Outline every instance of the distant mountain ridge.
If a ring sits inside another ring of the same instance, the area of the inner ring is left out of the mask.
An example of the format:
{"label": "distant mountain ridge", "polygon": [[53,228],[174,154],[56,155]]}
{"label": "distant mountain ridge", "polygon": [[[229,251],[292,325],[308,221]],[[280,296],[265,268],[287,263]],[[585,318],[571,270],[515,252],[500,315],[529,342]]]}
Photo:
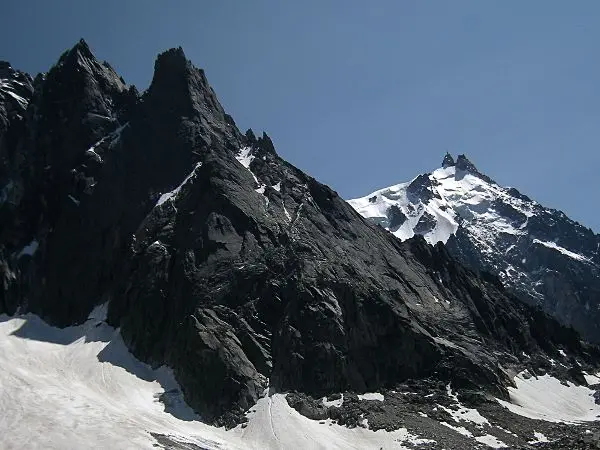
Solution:
{"label": "distant mountain ridge", "polygon": [[594,342],[600,342],[600,235],[568,218],[563,212],[543,206],[513,188],[502,187],[480,171],[462,154],[456,160],[449,154],[445,154],[441,167],[431,173],[419,175],[411,181],[375,191],[367,196],[348,201],[358,212],[387,229],[402,240],[409,238],[416,234],[421,235],[431,244],[441,241],[446,244],[451,254],[473,269],[488,271],[496,275],[512,290],[529,303],[541,305],[546,311],[580,331],[586,338]]}

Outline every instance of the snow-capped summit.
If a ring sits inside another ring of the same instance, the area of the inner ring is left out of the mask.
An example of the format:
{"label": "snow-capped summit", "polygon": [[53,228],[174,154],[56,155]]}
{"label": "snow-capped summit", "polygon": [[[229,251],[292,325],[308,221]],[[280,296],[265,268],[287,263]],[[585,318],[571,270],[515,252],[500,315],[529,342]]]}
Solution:
{"label": "snow-capped summit", "polygon": [[501,186],[479,171],[465,155],[460,155],[455,160],[447,153],[441,167],[431,173],[419,175],[411,181],[378,190],[364,197],[348,201],[359,213],[387,229],[402,240],[421,234],[430,244],[444,242],[456,258],[475,269],[489,271],[500,277],[503,282],[528,301],[542,304],[546,310],[575,327],[590,340],[600,341],[600,293],[600,237],[559,211],[544,207],[515,189]]}
{"label": "snow-capped summit", "polygon": [[[475,226],[486,232],[477,237],[482,242],[492,240],[501,233],[516,236],[525,234],[527,218],[532,216],[536,207],[541,208],[537,203],[525,200],[513,189],[501,187],[485,176],[480,174],[472,162],[463,155],[459,155],[455,162],[448,153],[444,158],[442,167],[429,174],[421,174],[409,182],[396,185],[376,191],[366,197],[350,200],[349,203],[364,216],[372,219],[403,240],[418,234],[423,235],[429,243],[434,244],[439,241],[446,243],[451,235],[455,234],[460,224],[471,227]],[[399,209],[405,217],[401,224],[397,218]]]}

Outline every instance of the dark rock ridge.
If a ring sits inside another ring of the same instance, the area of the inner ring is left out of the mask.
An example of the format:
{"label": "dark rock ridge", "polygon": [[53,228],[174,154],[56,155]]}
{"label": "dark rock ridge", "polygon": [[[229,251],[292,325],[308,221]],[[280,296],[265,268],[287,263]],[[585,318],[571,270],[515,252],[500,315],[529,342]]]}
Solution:
{"label": "dark rock ridge", "polygon": [[204,74],[187,60],[181,49],[170,50],[158,56],[151,86],[141,95],[106,64],[97,61],[84,41],[65,53],[48,73],[32,79],[17,72],[9,72],[3,86],[23,79],[26,104],[20,109],[3,95],[0,102],[3,113],[3,174],[0,239],[0,313],[33,312],[58,326],[83,322],[95,305],[109,302],[108,321],[121,329],[124,340],[136,356],[153,365],[171,365],[188,401],[208,422],[231,425],[269,388],[323,395],[335,392],[375,390],[404,380],[428,377],[504,397],[511,375],[529,365],[522,354],[556,357],[561,349],[576,358],[567,363],[576,375],[599,357],[596,348],[580,343],[579,335],[507,293],[497,278],[472,271],[455,262],[443,245],[430,246],[420,237],[403,242],[362,218],[332,190],[279,158],[268,135],[242,134],[221,107]]}

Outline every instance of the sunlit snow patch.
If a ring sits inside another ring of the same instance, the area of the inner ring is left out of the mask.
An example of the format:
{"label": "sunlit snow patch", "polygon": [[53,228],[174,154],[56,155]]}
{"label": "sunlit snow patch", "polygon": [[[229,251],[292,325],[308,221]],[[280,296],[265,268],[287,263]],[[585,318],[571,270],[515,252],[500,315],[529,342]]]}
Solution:
{"label": "sunlit snow patch", "polygon": [[504,406],[512,412],[525,417],[552,422],[576,423],[581,422],[600,420],[600,405],[596,404],[593,396],[595,391],[583,386],[577,386],[569,381],[565,386],[559,380],[548,375],[526,379],[522,373],[515,377],[516,388],[509,387],[510,401],[497,400]]}
{"label": "sunlit snow patch", "polygon": [[255,159],[255,157],[252,153],[252,148],[250,147],[245,147],[241,148],[236,158],[245,168],[249,169],[250,167],[251,162]]}
{"label": "sunlit snow patch", "polygon": [[255,191],[260,194],[265,198],[266,207],[268,207],[269,203],[268,197],[264,195],[266,187],[265,183],[261,183],[253,172],[251,171],[250,166],[251,162],[256,158],[252,153],[252,147],[242,147],[236,156],[236,158],[250,173],[253,177],[256,183],[259,187]]}
{"label": "sunlit snow patch", "polygon": [[26,109],[29,102],[24,98],[20,96],[14,92],[14,87],[12,84],[24,85],[23,84],[15,80],[0,79],[0,90],[7,94],[17,101],[21,107],[21,108]]}
{"label": "sunlit snow patch", "polygon": [[199,161],[189,175],[183,180],[181,184],[171,191],[165,193],[161,195],[157,202],[155,206],[159,206],[168,201],[172,201],[176,199],[179,192],[184,185],[195,175],[196,171],[203,164]]}
{"label": "sunlit snow patch", "polygon": [[401,444],[418,445],[435,443],[434,441],[420,438],[404,428],[389,432],[384,430],[373,431],[362,427],[350,428],[335,424],[331,420],[319,421],[308,419],[289,406],[285,398],[285,394],[274,394],[259,400],[248,416],[249,421],[246,427],[239,426],[234,430],[250,448],[263,449],[330,449],[334,450],[359,449],[409,449]]}
{"label": "sunlit snow patch", "polygon": [[462,422],[470,422],[476,425],[481,430],[491,426],[490,422],[485,417],[481,415],[477,409],[466,407],[460,402],[457,395],[453,391],[449,383],[446,387],[447,395],[454,401],[454,405],[448,407],[438,404],[437,407],[449,413],[453,419],[458,424],[454,425],[444,422],[439,422],[443,425],[466,437],[471,438],[491,448],[507,448],[508,446],[491,434],[485,434],[480,436],[476,436],[464,427],[459,425]]}
{"label": "sunlit snow patch", "polygon": [[24,110],[27,106],[28,105],[28,101],[22,97],[11,91],[5,91],[5,92],[16,100],[20,105]]}
{"label": "sunlit snow patch", "polygon": [[384,400],[384,395],[380,393],[367,393],[363,394],[359,394],[358,397],[361,400],[366,400],[379,401],[383,402]]}
{"label": "sunlit snow patch", "polygon": [[[101,163],[103,160],[101,156],[96,152],[96,148],[102,144],[110,138],[110,147],[114,146],[120,138],[122,132],[130,123],[125,123],[124,125],[120,126],[114,131],[110,133],[98,141],[89,148],[86,152],[87,155],[92,157]],[[102,115],[98,117],[103,117]]]}
{"label": "sunlit snow patch", "polygon": [[600,384],[600,374],[594,374],[596,375],[590,374],[585,373],[587,372],[583,372],[583,374],[588,385],[593,385]]}
{"label": "sunlit snow patch", "polygon": [[445,422],[439,422],[443,425],[468,438],[471,438],[482,444],[486,445],[491,448],[507,448],[508,446],[493,435],[487,434],[480,436],[474,436],[470,431],[463,427],[459,426],[454,426]]}
{"label": "sunlit snow patch", "polygon": [[481,428],[484,425],[490,425],[489,421],[479,413],[478,409],[468,408],[461,404],[456,394],[452,391],[450,383],[446,387],[447,391],[447,395],[453,399],[455,403],[454,407],[455,409],[445,407],[438,404],[437,406],[450,414],[455,422],[465,421],[474,423]]}
{"label": "sunlit snow patch", "polygon": [[534,431],[534,440],[528,442],[529,444],[546,443],[550,442],[550,440],[543,434],[539,432]]}
{"label": "sunlit snow patch", "polygon": [[327,397],[323,397],[322,400],[323,405],[329,407],[341,407],[343,403],[344,399],[344,395],[340,393],[340,398],[335,400],[328,400]]}
{"label": "sunlit snow patch", "polygon": [[487,434],[487,435],[475,437],[475,440],[481,443],[486,445],[491,448],[495,448],[497,449],[504,448],[508,448],[508,445],[501,441],[493,435]]}

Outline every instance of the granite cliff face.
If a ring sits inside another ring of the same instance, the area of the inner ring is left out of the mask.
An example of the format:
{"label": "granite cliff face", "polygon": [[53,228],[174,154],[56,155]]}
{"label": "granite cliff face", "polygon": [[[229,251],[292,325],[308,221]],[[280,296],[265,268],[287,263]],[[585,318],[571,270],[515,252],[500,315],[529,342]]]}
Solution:
{"label": "granite cliff face", "polygon": [[[430,174],[419,175],[413,181],[377,191],[361,199],[349,200],[351,204],[363,215],[380,224],[402,239],[407,239],[415,234],[422,235],[429,243],[444,242],[453,256],[472,269],[487,271],[499,277],[510,290],[528,303],[539,306],[565,324],[574,327],[588,340],[598,344],[600,339],[600,235],[570,219],[563,212],[542,206],[514,188],[503,188],[481,172],[462,154],[455,160],[446,154],[441,168]],[[400,216],[407,218],[400,223],[396,218]]]}
{"label": "granite cliff face", "polygon": [[[241,133],[219,103],[202,70],[195,68],[179,48],[158,55],[151,87],[142,94],[122,80],[107,64],[98,62],[84,41],[65,53],[48,73],[32,79],[3,65],[0,90],[2,177],[2,203],[0,207],[0,313],[34,312],[58,327],[84,322],[94,307],[108,302],[108,322],[119,328],[126,344],[136,356],[154,366],[171,366],[189,404],[209,423],[233,425],[267,388],[319,396],[335,392],[375,390],[409,380],[438,380],[458,388],[483,391],[505,398],[513,375],[524,369],[553,371],[580,383],[583,368],[598,361],[597,349],[581,342],[577,334],[505,291],[498,277],[471,271],[457,262],[442,245],[431,246],[419,236],[403,242],[365,219],[333,191],[280,158],[267,134]],[[410,196],[434,195],[425,176],[411,187]],[[412,215],[402,209],[393,216],[399,227]],[[431,217],[419,221],[424,230],[436,225]],[[560,360],[562,365],[548,366],[548,358]]]}

